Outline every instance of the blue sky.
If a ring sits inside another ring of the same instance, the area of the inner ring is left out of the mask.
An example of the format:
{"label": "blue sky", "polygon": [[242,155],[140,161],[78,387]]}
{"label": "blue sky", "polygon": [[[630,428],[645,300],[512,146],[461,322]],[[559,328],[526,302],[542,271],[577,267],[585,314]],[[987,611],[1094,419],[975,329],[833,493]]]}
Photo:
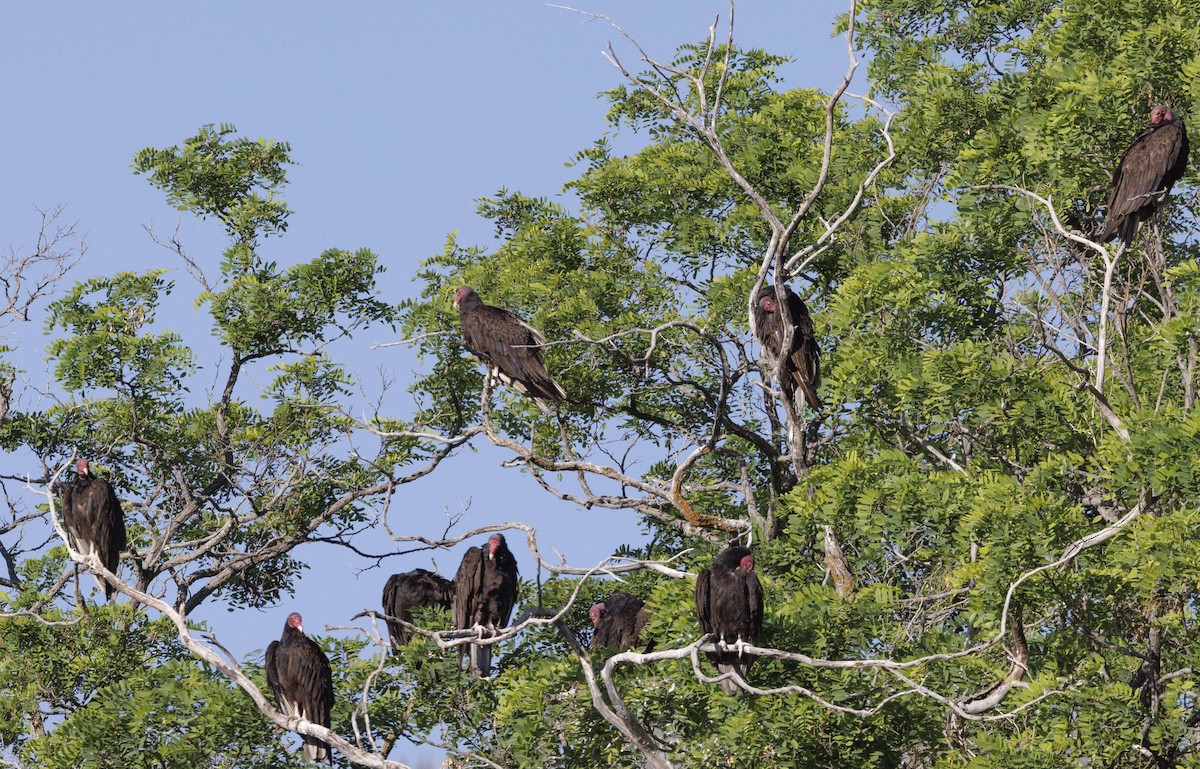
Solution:
{"label": "blue sky", "polygon": [[[570,157],[609,130],[599,92],[621,83],[620,74],[600,54],[611,40],[629,67],[637,55],[609,25],[538,2],[343,3],[27,3],[6,5],[0,29],[0,88],[4,117],[0,131],[0,249],[26,250],[37,236],[37,207],[65,206],[64,218],[86,235],[87,253],[72,278],[165,266],[184,290],[160,318],[167,325],[202,328],[189,279],[172,256],[151,242],[142,225],[178,235],[193,258],[215,268],[224,241],[219,227],[172,210],[157,190],[130,172],[130,158],[140,147],[176,145],[206,123],[233,123],[243,135],[289,141],[296,161],[284,194],[294,212],[287,235],[267,242],[267,256],[285,262],[312,258],[327,248],[372,248],[388,268],[380,287],[390,302],[417,294],[412,278],[418,262],[440,251],[451,230],[468,244],[493,245],[491,228],[474,214],[475,201],[504,187],[554,199],[573,174]],[[539,526],[542,551],[564,553],[574,565],[590,565],[621,543],[639,540],[631,514],[581,510],[550,498],[522,473],[497,468],[506,455],[482,444],[478,453],[462,451],[431,476],[400,491],[392,525],[427,537],[443,531],[443,512],[471,503],[468,525],[518,519]],[[314,564],[295,603],[262,613],[212,615],[222,640],[240,653],[261,648],[278,634],[288,609],[302,610],[310,633],[376,604],[387,573],[431,565],[428,553],[393,560],[384,569],[358,574],[364,564],[345,551],[309,546],[300,553]],[[847,68],[844,40],[829,36],[841,2],[747,2],[736,10],[737,43],[797,58],[782,70],[786,87],[834,88]],[[727,4],[708,0],[578,0],[577,7],[608,14],[656,57],[668,60],[678,44],[701,41],[718,13],[725,24]],[[404,384],[420,364],[401,348],[370,349],[396,338],[386,331],[358,338],[344,360],[367,380],[384,365]],[[47,340],[40,322],[9,330],[26,357],[30,383],[46,382],[39,355]],[[442,572],[454,572],[458,551],[435,558]],[[523,544],[513,548],[528,578],[534,569]],[[866,90],[864,66],[851,90]]]}

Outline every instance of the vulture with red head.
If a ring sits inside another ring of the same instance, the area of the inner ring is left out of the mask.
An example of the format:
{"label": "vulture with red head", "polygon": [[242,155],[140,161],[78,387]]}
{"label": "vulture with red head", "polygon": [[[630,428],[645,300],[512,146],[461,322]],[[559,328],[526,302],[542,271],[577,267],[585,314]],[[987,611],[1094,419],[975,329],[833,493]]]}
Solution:
{"label": "vulture with red head", "polygon": [[[498,533],[492,535],[484,546],[468,550],[464,555],[454,581],[455,590],[453,606],[454,625],[460,629],[482,628],[492,631],[507,626],[517,597],[518,585],[518,568],[514,557],[508,548],[504,536]],[[491,645],[468,644],[470,657],[469,665],[471,676],[485,677],[490,674]]]}
{"label": "vulture with red head", "polygon": [[546,413],[554,413],[546,401],[560,402],[566,398],[565,393],[549,374],[544,364],[540,348],[547,341],[543,335],[515,314],[507,310],[484,304],[476,292],[469,286],[462,286],[456,290],[454,304],[458,308],[466,348],[490,367],[504,384],[529,397]]}
{"label": "vulture with red head", "polygon": [[[278,704],[278,709],[287,716],[297,716],[312,723],[330,727],[334,695],[331,666],[327,657],[317,643],[303,633],[301,614],[291,613],[288,617],[280,640],[271,642],[266,649],[265,668],[267,683]],[[332,762],[329,744],[316,738],[303,735],[303,755],[307,762]]]}
{"label": "vulture with red head", "polygon": [[[709,642],[730,645],[740,642],[758,646],[763,620],[763,591],[754,570],[754,558],[747,548],[734,546],[726,549],[715,558],[711,567],[698,574],[695,592],[697,611],[702,631],[709,636]],[[735,673],[745,681],[754,658],[733,651],[724,651],[707,655],[721,673]],[[736,695],[741,687],[728,677],[720,682],[725,695]]]}
{"label": "vulture with red head", "polygon": [[[808,406],[815,409],[822,405],[816,391],[820,384],[820,353],[815,337],[812,320],[804,303],[789,287],[783,287],[793,332],[790,348],[784,356],[780,386],[785,396],[799,414],[803,408],[794,395],[798,389]],[[777,365],[783,352],[785,327],[781,315],[775,288],[771,286],[765,286],[760,289],[753,307],[756,337],[769,354],[772,364]]]}
{"label": "vulture with red head", "polygon": [[625,650],[638,646],[640,634],[649,619],[649,613],[643,601],[625,592],[617,591],[612,593],[602,601],[593,605],[589,611],[589,617],[595,629],[590,645],[593,650],[605,647],[614,647]]}
{"label": "vulture with red head", "polygon": [[[383,610],[385,614],[412,623],[412,607],[439,607],[450,610],[454,596],[454,583],[435,573],[422,569],[416,569],[411,571],[392,575],[387,582],[383,591]],[[409,629],[399,623],[388,620],[388,628],[392,646],[397,649],[409,642],[411,634]]]}
{"label": "vulture with red head", "polygon": [[[76,466],[76,478],[65,487],[62,499],[62,521],[72,549],[86,556],[95,552],[103,566],[113,573],[118,572],[120,552],[127,547],[126,527],[120,503],[110,483],[90,474],[88,459],[79,459]],[[117,590],[97,574],[96,580],[110,601]]]}
{"label": "vulture with red head", "polygon": [[1140,223],[1150,218],[1185,171],[1188,161],[1189,145],[1183,119],[1162,104],[1152,107],[1150,125],[1140,131],[1122,157],[1114,174],[1112,190],[1108,204],[1106,227],[1101,237],[1102,242],[1108,242],[1119,236],[1127,247],[1134,238]]}

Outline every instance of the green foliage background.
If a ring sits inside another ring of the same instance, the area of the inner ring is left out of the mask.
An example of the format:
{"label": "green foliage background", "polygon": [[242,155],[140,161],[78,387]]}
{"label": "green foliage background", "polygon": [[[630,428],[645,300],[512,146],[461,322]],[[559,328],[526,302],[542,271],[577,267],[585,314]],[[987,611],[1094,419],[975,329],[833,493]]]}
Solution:
{"label": "green foliage background", "polygon": [[[630,84],[610,90],[608,134],[636,132],[645,149],[622,156],[607,135],[576,156],[578,210],[506,188],[478,204],[501,241],[491,250],[449,239],[416,273],[421,295],[391,307],[375,290],[381,266],[369,249],[333,249],[287,268],[261,258],[261,241],[286,234],[288,144],[239,137],[232,126],[208,126],[179,146],[138,152],[133,167],[180,209],[221,223],[230,242],[218,263],[193,263],[221,357],[216,388],[197,406],[196,352],[155,319],[164,297],[182,290],[161,271],[92,278],[53,298],[46,319],[61,404],[42,410],[9,409],[0,424],[4,448],[37,456],[47,483],[72,454],[94,457],[126,499],[132,547],[124,574],[136,590],[164,596],[185,615],[210,599],[238,608],[276,605],[305,566],[291,550],[317,537],[353,544],[385,499],[428,472],[445,472],[466,439],[516,447],[530,493],[553,493],[574,509],[626,507],[644,515],[646,539],[622,553],[695,573],[709,563],[728,533],[688,527],[669,480],[700,446],[681,491],[698,515],[749,524],[767,600],[764,645],[821,660],[927,660],[902,670],[826,668],[794,657],[758,660],[749,682],[772,695],[724,697],[683,659],[620,666],[614,680],[630,712],[673,766],[984,767],[1195,766],[1200,720],[1193,635],[1200,584],[1200,414],[1196,407],[1200,281],[1194,174],[1187,175],[1145,236],[1119,257],[1102,319],[1103,261],[1056,231],[1046,209],[1016,187],[1047,198],[1068,228],[1096,236],[1114,163],[1157,101],[1197,123],[1200,5],[1182,0],[938,2],[866,0],[854,19],[871,97],[896,117],[846,97],[834,111],[829,181],[792,237],[786,257],[817,241],[845,209],[853,214],[788,280],[809,305],[821,344],[826,408],[802,425],[810,453],[796,478],[784,420],[748,326],[747,299],[771,242],[770,225],[704,141],[647,92]],[[15,545],[22,530],[49,532],[44,512],[0,534],[11,557],[0,600],[0,736],[12,766],[285,766],[299,761],[240,690],[185,649],[168,621],[143,605],[83,606],[70,595],[66,549],[52,536],[40,548]],[[351,712],[369,711],[376,750],[407,739],[452,745],[458,766],[645,766],[648,759],[594,709],[583,672],[615,651],[579,657],[559,628],[536,625],[504,645],[491,681],[462,676],[455,654],[420,638],[391,657],[360,639],[326,640],[339,684],[334,730],[352,739]],[[693,112],[722,83],[715,134],[732,165],[785,221],[817,183],[828,93],[784,87],[775,72],[790,52],[730,51],[684,44],[670,65],[640,76]],[[463,283],[526,318],[552,341],[544,357],[572,400],[553,418],[504,388],[491,393],[489,420],[480,421],[482,370],[460,347],[451,293]],[[360,421],[338,407],[358,377],[328,353],[333,343],[381,323],[412,339],[428,373],[410,384],[417,409]],[[626,582],[654,611],[645,639],[660,651],[696,641],[691,579],[639,569]],[[612,584],[565,575],[523,584],[522,605],[570,606],[564,625],[587,640],[587,610]],[[1022,621],[1030,658],[1020,683],[979,719],[963,707],[1010,675],[1014,624]],[[858,589],[841,597],[826,574],[825,527],[840,539]],[[1107,325],[1107,379],[1095,387],[1100,323]],[[1116,535],[1038,571],[1110,526]],[[449,618],[434,610],[417,615],[421,626],[444,630]],[[896,157],[875,179],[867,175],[888,153],[886,130]]]}

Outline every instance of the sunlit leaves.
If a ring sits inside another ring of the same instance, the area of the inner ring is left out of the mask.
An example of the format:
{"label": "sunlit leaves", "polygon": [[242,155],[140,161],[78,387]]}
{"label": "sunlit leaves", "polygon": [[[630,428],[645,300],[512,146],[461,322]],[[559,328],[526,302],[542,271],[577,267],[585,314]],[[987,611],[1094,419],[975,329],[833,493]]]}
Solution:
{"label": "sunlit leaves", "polygon": [[58,359],[57,376],[69,390],[109,389],[128,394],[135,391],[159,397],[179,394],[184,376],[192,370],[192,355],[174,331],[151,333],[160,298],[170,293],[173,285],[161,277],[162,270],[142,274],[120,273],[114,278],[95,278],[75,286],[66,297],[53,303],[50,308],[50,325],[61,328],[69,334],[51,344],[49,353]]}
{"label": "sunlit leaves", "polygon": [[136,154],[133,161],[134,173],[145,174],[153,185],[165,191],[169,201],[182,211],[190,211],[202,217],[215,216],[238,243],[249,246],[258,238],[286,231],[289,212],[284,201],[275,194],[286,181],[286,166],[292,163],[289,144],[273,140],[236,137],[236,127],[226,124],[215,127],[211,123],[181,145],[162,149],[146,148]]}
{"label": "sunlit leaves", "polygon": [[242,354],[251,357],[298,351],[299,346],[306,343],[318,343],[350,333],[368,323],[391,320],[391,307],[374,296],[374,279],[381,270],[373,253],[365,249],[352,252],[331,248],[314,260],[282,269],[271,263],[259,263],[231,275],[227,287],[203,295],[200,299],[210,302],[217,331],[226,343]]}

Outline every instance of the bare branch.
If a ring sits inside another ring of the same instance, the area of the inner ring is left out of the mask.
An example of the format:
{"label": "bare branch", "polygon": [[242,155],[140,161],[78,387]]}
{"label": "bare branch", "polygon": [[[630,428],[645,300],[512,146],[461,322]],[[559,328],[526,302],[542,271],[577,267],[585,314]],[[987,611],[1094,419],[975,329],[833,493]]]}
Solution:
{"label": "bare branch", "polygon": [[76,234],[75,223],[64,224],[60,220],[65,207],[61,205],[50,210],[34,207],[41,219],[35,246],[28,253],[10,245],[0,264],[0,292],[4,298],[0,302],[0,326],[12,321],[29,321],[31,308],[39,300],[50,295],[71,268],[78,264],[87,251],[84,239]]}

